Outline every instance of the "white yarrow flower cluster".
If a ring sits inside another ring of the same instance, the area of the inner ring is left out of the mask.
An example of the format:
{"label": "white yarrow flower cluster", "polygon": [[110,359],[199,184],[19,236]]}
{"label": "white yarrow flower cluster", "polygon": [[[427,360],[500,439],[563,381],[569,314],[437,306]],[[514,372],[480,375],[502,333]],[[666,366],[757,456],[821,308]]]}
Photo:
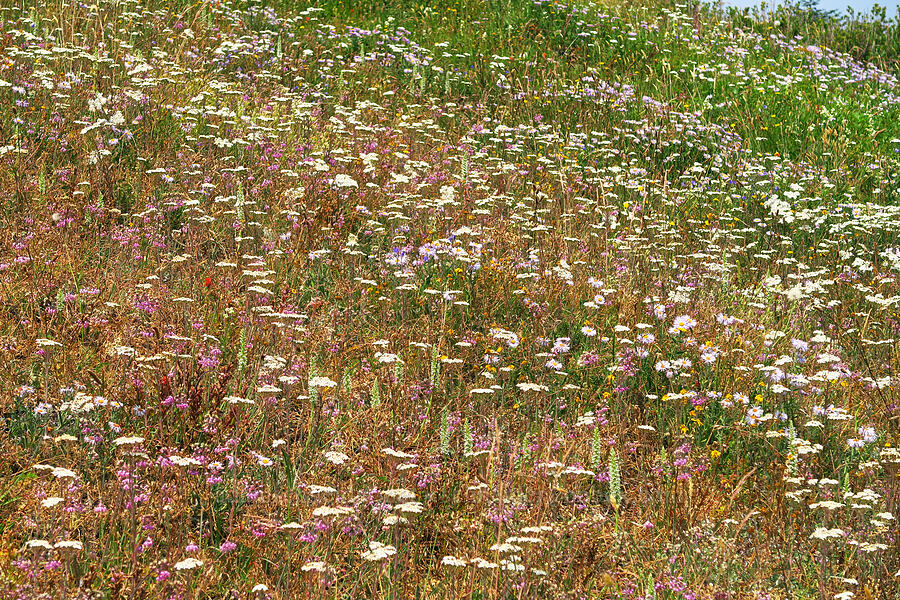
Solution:
{"label": "white yarrow flower cluster", "polygon": [[396,547],[375,541],[371,541],[369,544],[369,550],[363,551],[360,556],[366,561],[375,562],[389,558],[397,553]]}

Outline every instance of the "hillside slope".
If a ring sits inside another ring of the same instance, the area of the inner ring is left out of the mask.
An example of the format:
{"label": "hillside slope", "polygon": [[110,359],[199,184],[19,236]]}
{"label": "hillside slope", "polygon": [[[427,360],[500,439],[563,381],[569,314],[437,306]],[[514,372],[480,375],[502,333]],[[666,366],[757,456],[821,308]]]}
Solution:
{"label": "hillside slope", "polygon": [[772,598],[898,598],[898,381],[898,332],[900,83],[893,73],[783,31],[788,26],[691,5],[490,0],[283,3],[43,0],[0,8],[0,359],[0,457],[0,588],[8,597],[125,598]]}

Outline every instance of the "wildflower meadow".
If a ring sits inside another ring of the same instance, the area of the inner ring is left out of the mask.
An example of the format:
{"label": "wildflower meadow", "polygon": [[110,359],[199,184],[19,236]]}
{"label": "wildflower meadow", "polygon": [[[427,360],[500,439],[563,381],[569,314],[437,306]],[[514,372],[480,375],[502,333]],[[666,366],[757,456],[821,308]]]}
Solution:
{"label": "wildflower meadow", "polygon": [[900,305],[900,27],[883,12],[845,18],[794,5],[767,12],[655,0],[7,0],[0,10],[0,599],[262,599],[869,600],[900,598]]}

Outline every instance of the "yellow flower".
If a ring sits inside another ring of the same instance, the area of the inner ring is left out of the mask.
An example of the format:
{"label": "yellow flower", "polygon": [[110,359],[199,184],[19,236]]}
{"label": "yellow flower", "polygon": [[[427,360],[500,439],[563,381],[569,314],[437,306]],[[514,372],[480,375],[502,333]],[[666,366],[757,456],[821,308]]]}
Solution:
{"label": "yellow flower", "polygon": [[721,452],[717,450],[713,450],[710,452],[710,456],[712,460],[716,460],[720,458],[721,456]]}

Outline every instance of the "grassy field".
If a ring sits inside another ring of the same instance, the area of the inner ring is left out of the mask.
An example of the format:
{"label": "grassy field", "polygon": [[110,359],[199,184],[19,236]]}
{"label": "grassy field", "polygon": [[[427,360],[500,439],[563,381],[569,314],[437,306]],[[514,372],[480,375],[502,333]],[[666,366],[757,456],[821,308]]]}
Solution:
{"label": "grassy field", "polygon": [[9,0],[0,11],[0,599],[340,598],[727,600],[900,599],[900,405],[898,399],[900,272],[900,27],[883,12],[843,19],[797,6],[766,14],[652,0],[596,4],[581,0],[376,0],[366,1]]}

